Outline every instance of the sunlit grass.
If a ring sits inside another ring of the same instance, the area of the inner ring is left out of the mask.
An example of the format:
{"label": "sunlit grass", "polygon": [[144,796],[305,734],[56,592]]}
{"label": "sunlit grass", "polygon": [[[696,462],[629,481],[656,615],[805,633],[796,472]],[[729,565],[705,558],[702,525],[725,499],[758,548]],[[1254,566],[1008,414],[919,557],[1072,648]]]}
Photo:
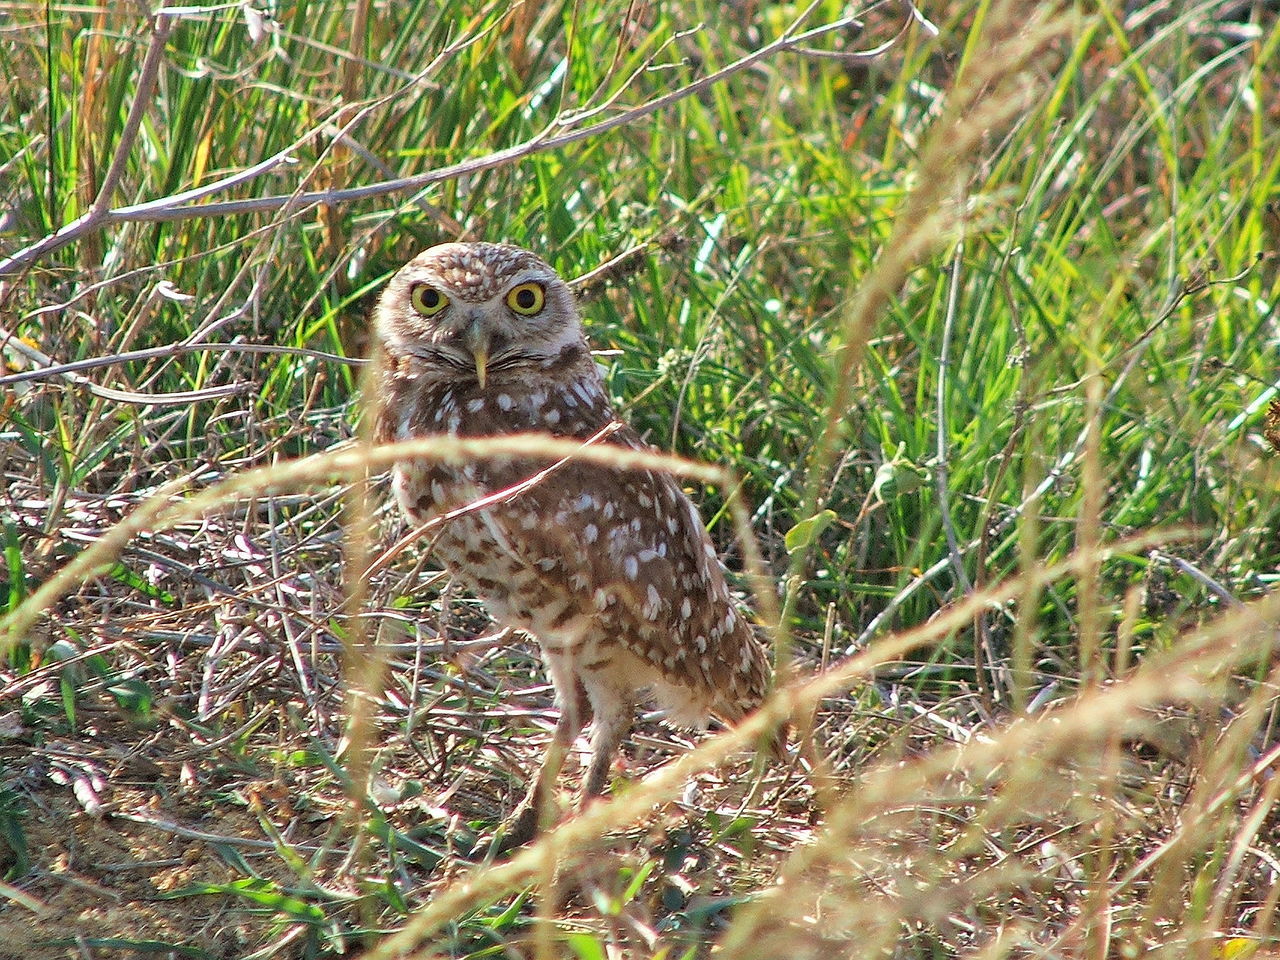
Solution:
{"label": "sunlit grass", "polygon": [[[1054,21],[979,0],[937,5],[871,62],[786,50],[613,131],[404,193],[110,223],[0,279],[0,327],[62,364],[199,340],[226,346],[117,362],[74,373],[133,402],[54,377],[4,385],[6,685],[0,693],[0,871],[24,895],[64,908],[35,865],[50,802],[86,818],[86,795],[115,792],[117,810],[144,810],[150,794],[100,764],[98,748],[147,742],[167,796],[189,791],[217,855],[175,888],[184,910],[259,911],[245,953],[307,956],[371,945],[406,925],[422,934],[423,955],[699,956],[715,942],[736,956],[1121,954],[1224,955],[1228,936],[1277,944],[1270,748],[1274,590],[1280,559],[1280,469],[1260,436],[1264,404],[1278,387],[1275,256],[1280,175],[1275,14],[1234,4],[1063,7]],[[568,278],[658,239],[635,272],[583,306],[619,407],[658,449],[713,466],[685,478],[745,593],[754,535],[769,584],[802,679],[861,652],[863,666],[789,692],[783,703],[816,715],[819,767],[708,779],[682,799],[683,775],[732,753],[715,737],[678,768],[662,765],[660,726],[642,725],[633,775],[618,798],[468,887],[459,879],[530,770],[550,702],[533,659],[510,639],[486,646],[484,617],[434,580],[421,543],[387,559],[355,611],[341,561],[353,533],[375,552],[398,539],[390,511],[352,531],[342,491],[364,468],[359,448],[298,462],[356,435],[360,375],[370,302],[388,275],[422,246],[457,238],[513,241],[539,251]],[[434,170],[604,119],[696,82],[783,35],[801,7],[709,4],[387,5],[324,1],[280,6],[266,23],[242,7],[193,9],[172,21],[157,82],[110,208],[160,200],[278,161],[199,204],[346,189]],[[153,30],[132,12],[16,3],[1,7],[0,262],[75,220],[93,203],[124,130]],[[874,48],[902,30],[902,8],[868,6],[863,21],[805,43],[826,53]],[[96,936],[200,945],[197,935],[146,918]],[[188,404],[146,404],[145,395],[233,387],[235,392]],[[390,659],[385,680],[357,677],[351,646]],[[351,713],[367,725],[369,756],[344,754]],[[804,30],[848,16],[844,4],[817,2]],[[928,643],[899,645],[900,633],[941,618]],[[31,368],[30,354],[4,344],[5,375]],[[948,611],[987,588],[1000,596],[948,621]],[[1074,702],[1088,663],[1106,687]],[[33,749],[58,775],[44,780],[23,759]],[[254,355],[244,342],[321,352]],[[786,534],[815,516],[824,524],[814,537]],[[641,823],[612,845],[599,835]]]}

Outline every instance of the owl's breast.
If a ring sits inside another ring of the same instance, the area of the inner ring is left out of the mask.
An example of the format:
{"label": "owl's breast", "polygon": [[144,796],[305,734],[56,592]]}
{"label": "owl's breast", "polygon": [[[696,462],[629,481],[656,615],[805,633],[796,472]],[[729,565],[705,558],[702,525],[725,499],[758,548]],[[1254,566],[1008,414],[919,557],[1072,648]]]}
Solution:
{"label": "owl's breast", "polygon": [[613,412],[594,364],[577,371],[578,375],[564,381],[541,375],[538,370],[504,371],[482,387],[474,380],[434,381],[420,375],[401,378],[388,393],[387,409],[382,412],[386,440],[405,440],[441,434],[459,436],[485,436],[521,432],[544,432],[564,436],[589,436],[613,418]]}
{"label": "owl's breast", "polygon": [[421,459],[398,462],[392,471],[392,490],[396,500],[403,511],[413,522],[422,523],[462,507],[485,495],[485,491],[478,485],[474,466],[452,466],[442,462]]}
{"label": "owl's breast", "polygon": [[[473,380],[436,381],[420,375],[403,377],[389,393],[388,406],[381,414],[382,439],[399,441],[440,436],[480,437],[529,432],[588,439],[613,420],[613,412],[593,363],[568,381],[559,382],[529,370],[495,376],[483,389]],[[395,467],[393,485],[396,498],[407,514],[418,522],[464,507],[478,499],[499,492],[527,479],[548,465],[547,461],[479,458],[463,463],[425,458],[401,461]]]}

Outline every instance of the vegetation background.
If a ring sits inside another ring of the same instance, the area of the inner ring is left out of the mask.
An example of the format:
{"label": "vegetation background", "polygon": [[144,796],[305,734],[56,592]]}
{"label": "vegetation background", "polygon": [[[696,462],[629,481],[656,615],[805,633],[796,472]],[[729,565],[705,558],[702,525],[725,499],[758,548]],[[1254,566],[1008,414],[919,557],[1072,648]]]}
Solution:
{"label": "vegetation background", "polygon": [[[1274,651],[1280,619],[1280,431],[1276,248],[1280,223],[1280,69],[1276,5],[1260,0],[868,3],[270,0],[157,9],[51,2],[0,3],[0,462],[4,470],[0,738],[0,957],[385,957],[1242,957],[1280,954]],[[753,588],[790,679],[764,716],[736,732],[691,736],[645,718],[603,803],[504,863],[484,860],[484,841],[521,793],[554,717],[549,690],[528,642],[493,633],[473,601],[450,591],[383,496],[385,455],[355,444],[370,302],[391,272],[421,247],[452,238],[506,240],[536,249],[570,278],[625,257],[585,284],[587,326],[622,410],[683,472],[744,592]],[[805,759],[753,762],[752,738],[789,712]]]}

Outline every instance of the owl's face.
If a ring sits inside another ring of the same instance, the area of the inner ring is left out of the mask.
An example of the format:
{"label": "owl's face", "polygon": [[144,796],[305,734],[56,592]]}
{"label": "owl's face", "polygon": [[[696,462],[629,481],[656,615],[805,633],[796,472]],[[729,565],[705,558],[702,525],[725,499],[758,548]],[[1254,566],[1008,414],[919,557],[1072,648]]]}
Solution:
{"label": "owl's face", "polygon": [[388,283],[375,310],[376,332],[389,354],[419,359],[436,373],[477,381],[482,388],[491,376],[515,368],[541,365],[558,357],[567,348],[576,348],[584,343],[574,295],[549,265],[528,251],[513,246],[488,243],[448,243],[428,248],[403,267]]}

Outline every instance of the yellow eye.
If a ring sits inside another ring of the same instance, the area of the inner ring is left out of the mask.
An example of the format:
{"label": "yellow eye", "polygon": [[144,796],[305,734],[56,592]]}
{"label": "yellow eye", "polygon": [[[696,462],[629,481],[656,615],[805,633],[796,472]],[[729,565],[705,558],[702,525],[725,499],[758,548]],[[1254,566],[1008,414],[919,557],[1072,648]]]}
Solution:
{"label": "yellow eye", "polygon": [[414,309],[423,316],[430,317],[439,313],[448,305],[449,301],[445,295],[435,288],[426,284],[420,284],[411,290],[411,302]]}
{"label": "yellow eye", "polygon": [[531,282],[518,285],[509,291],[506,298],[507,305],[518,314],[529,316],[539,313],[543,309],[545,301],[545,293],[544,288],[540,283]]}

